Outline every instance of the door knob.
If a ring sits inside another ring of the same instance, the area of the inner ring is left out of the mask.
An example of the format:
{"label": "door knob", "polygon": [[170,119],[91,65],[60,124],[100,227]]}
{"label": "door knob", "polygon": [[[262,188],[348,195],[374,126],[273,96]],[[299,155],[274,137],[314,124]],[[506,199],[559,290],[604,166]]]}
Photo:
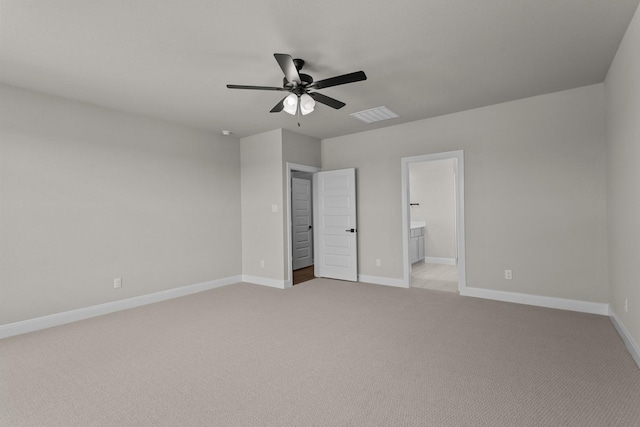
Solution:
{"label": "door knob", "polygon": [[345,230],[347,232],[355,233],[357,230],[353,228]]}

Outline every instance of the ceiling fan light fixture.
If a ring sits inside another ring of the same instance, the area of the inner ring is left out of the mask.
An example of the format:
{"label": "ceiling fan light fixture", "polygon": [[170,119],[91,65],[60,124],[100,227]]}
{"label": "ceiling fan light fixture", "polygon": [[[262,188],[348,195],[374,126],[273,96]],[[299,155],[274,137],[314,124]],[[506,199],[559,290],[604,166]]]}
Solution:
{"label": "ceiling fan light fixture", "polygon": [[305,93],[301,95],[300,100],[300,108],[302,115],[306,115],[314,111],[315,105],[315,100],[309,95]]}
{"label": "ceiling fan light fixture", "polygon": [[284,108],[283,110],[287,113],[293,115],[295,115],[297,110],[298,99],[297,95],[293,94],[288,95],[283,102]]}

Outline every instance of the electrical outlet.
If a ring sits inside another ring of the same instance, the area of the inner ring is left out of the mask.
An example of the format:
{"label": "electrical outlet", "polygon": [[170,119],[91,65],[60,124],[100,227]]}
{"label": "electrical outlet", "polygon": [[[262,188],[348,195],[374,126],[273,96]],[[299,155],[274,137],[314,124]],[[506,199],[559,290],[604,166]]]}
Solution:
{"label": "electrical outlet", "polygon": [[263,268],[265,267],[265,262],[266,261],[262,260],[260,262],[260,267]]}
{"label": "electrical outlet", "polygon": [[376,259],[376,267],[381,267],[381,261],[380,259]]}
{"label": "electrical outlet", "polygon": [[624,308],[625,312],[629,313],[628,312],[628,300],[626,297],[624,303]]}
{"label": "electrical outlet", "polygon": [[272,209],[271,207],[272,213],[277,213],[278,211],[278,205],[276,204],[272,204]]}
{"label": "electrical outlet", "polygon": [[505,279],[507,280],[511,280],[512,278],[512,270],[505,270]]}
{"label": "electrical outlet", "polygon": [[122,278],[116,278],[113,280],[113,284],[114,288],[121,288],[122,286]]}

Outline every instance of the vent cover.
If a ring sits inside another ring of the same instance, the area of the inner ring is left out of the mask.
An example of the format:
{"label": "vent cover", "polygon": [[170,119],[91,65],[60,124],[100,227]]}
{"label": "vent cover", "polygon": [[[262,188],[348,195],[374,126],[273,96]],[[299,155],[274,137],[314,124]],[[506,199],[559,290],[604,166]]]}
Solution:
{"label": "vent cover", "polygon": [[378,107],[350,114],[352,116],[366,123],[370,123],[399,117],[399,115],[390,110],[386,106]]}

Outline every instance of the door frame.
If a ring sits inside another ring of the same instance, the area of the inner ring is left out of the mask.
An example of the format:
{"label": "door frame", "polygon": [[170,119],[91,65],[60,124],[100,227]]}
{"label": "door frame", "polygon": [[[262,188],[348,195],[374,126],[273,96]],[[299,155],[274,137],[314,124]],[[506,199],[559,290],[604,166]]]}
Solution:
{"label": "door frame", "polygon": [[[292,221],[291,208],[292,210],[291,185],[292,171],[296,171],[313,173],[320,172],[322,169],[318,167],[286,162],[286,217],[285,238],[287,246],[287,255],[285,264],[287,271],[287,277],[284,284],[284,289],[293,287],[292,252]],[[315,231],[315,217],[312,213],[312,226]]]}
{"label": "door frame", "polygon": [[410,212],[409,206],[410,192],[409,165],[412,163],[451,159],[456,159],[456,232],[457,254],[458,284],[458,290],[462,295],[466,289],[466,267],[465,244],[464,203],[464,154],[463,150],[457,150],[455,151],[445,152],[401,158],[402,178],[402,232],[403,244],[403,280],[406,287],[411,288],[411,260],[409,256]]}

